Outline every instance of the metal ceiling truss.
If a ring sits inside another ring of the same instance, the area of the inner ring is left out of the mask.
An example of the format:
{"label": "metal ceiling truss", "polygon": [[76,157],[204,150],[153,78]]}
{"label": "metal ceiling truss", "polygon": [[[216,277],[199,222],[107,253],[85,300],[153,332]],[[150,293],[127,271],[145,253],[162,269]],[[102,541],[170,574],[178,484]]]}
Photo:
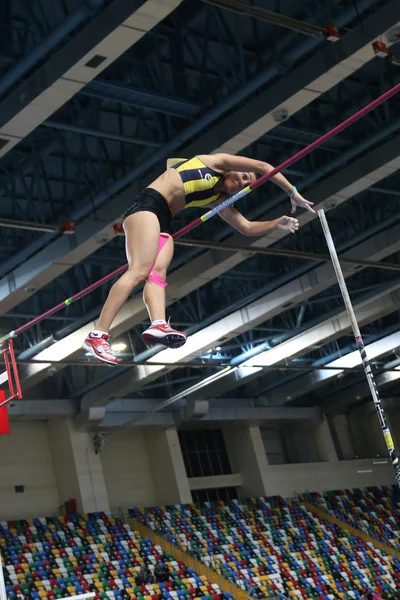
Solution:
{"label": "metal ceiling truss", "polygon": [[[257,136],[250,132],[240,138],[245,142],[240,149],[276,125],[272,117],[273,110],[277,108],[276,103],[268,110],[272,97],[280,103],[287,101],[289,114],[293,114],[366,63],[373,59],[370,41],[366,42],[362,35],[355,31],[345,35],[339,44],[326,46],[282,82],[276,84],[277,88],[260,94],[255,101],[257,106],[247,105],[247,115],[242,114],[244,109],[239,109],[240,117],[236,114],[233,132],[245,126],[245,119],[249,123],[249,115],[263,114],[263,124],[258,120],[253,132],[257,131]],[[167,144],[157,152],[151,152],[139,165],[126,175],[97,194],[88,204],[69,216],[74,220],[78,220],[95,206],[100,206],[109,196],[117,193],[135,179],[142,176],[183,142],[196,136],[197,131],[204,130],[206,123],[210,123],[280,72],[274,67],[269,67],[239,89],[236,94],[231,94],[215,107],[181,132],[178,137]],[[367,19],[368,30],[382,36],[393,23],[398,7],[397,3],[389,3],[374,14],[374,18]],[[130,201],[136,189],[140,189],[144,182],[140,181],[126,193],[121,194],[114,200],[112,213],[106,221],[110,222],[119,217]],[[196,150],[190,146],[184,149],[185,152],[200,151],[199,142],[209,150],[217,147],[206,134],[197,144]],[[311,47],[310,40],[306,40],[307,44],[303,43],[302,50],[291,51],[292,61],[303,52],[308,52]],[[56,248],[61,242],[55,241],[49,253],[56,257],[66,252]],[[101,237],[110,239],[113,235],[112,230],[105,232],[103,226],[95,232]],[[219,144],[223,140],[219,132],[222,126],[226,128],[225,120],[210,133],[215,136],[218,132]],[[82,238],[77,230],[78,240],[77,249],[88,235],[88,229]],[[61,272],[56,268],[56,272],[43,279],[49,281]],[[303,91],[298,98],[292,94],[300,87]],[[310,74],[320,72],[320,76],[314,81]],[[84,258],[86,252],[81,252],[80,261]],[[31,282],[37,290],[41,287]],[[231,116],[228,131],[231,132]],[[66,260],[64,265],[69,266],[70,262]],[[94,246],[89,243],[86,248]],[[48,264],[45,259],[42,264]]]}
{"label": "metal ceiling truss", "polygon": [[[103,0],[91,0],[89,7],[102,10],[93,18],[70,40],[65,37],[87,18],[87,6],[77,9],[78,16],[66,20],[46,39],[27,56],[22,58],[5,73],[0,83],[0,97],[10,89],[11,93],[0,102],[0,137],[3,141],[0,156],[4,156],[8,152],[51,115],[68,101],[81,89],[122,54],[138,41],[160,21],[179,5],[181,0],[164,0],[160,2],[153,0],[137,0],[133,3],[126,0],[115,0],[103,8]],[[38,67],[34,73],[16,87],[17,82],[34,66]],[[49,53],[53,49],[53,53],[47,61],[40,65],[40,61]],[[63,44],[57,49],[62,40]]]}
{"label": "metal ceiling truss", "polygon": [[[350,329],[346,313],[342,312],[336,318],[331,318],[280,344],[250,358],[241,362],[238,370],[224,378],[219,380],[213,387],[213,394],[218,397],[227,393],[232,389],[238,389],[240,385],[245,385],[263,375],[262,368],[254,365],[263,365],[270,366],[276,363],[287,361],[288,372],[290,372],[291,362],[294,358],[305,355],[316,348],[319,354],[321,345],[325,346],[331,341],[336,340],[337,347],[341,349],[341,355],[346,354],[346,350],[340,340]],[[360,326],[366,325],[380,317],[396,313],[400,298],[398,285],[357,306],[356,314]],[[304,395],[310,390],[309,386],[303,392],[303,388],[299,386],[299,378],[294,378],[288,383],[280,383],[279,378],[275,378],[272,391],[261,392],[257,384],[252,386],[254,395],[262,397],[262,404],[282,405],[300,395]],[[202,391],[207,398],[207,385]],[[311,366],[314,363],[310,357]],[[198,391],[193,397],[198,397]],[[302,376],[303,381],[307,376]],[[325,364],[331,364],[327,360]],[[366,344],[368,339],[366,335]]]}
{"label": "metal ceiling truss", "polygon": [[[219,402],[217,398],[213,403],[213,406],[205,418],[205,422],[217,426],[219,422],[229,421],[236,422],[241,420],[247,421],[249,417],[255,422],[260,421],[288,422],[301,420],[320,422],[322,414],[319,408],[275,408],[251,407],[248,401],[241,399],[232,399],[232,402]],[[136,398],[115,401],[106,414],[101,423],[103,429],[122,427],[135,416],[142,418],[137,426],[177,425],[182,419],[182,414],[179,408],[175,407],[175,411],[161,412],[145,416],[149,410],[158,404],[158,400],[149,398],[144,401]],[[47,400],[25,400],[9,408],[9,417],[11,421],[38,420],[48,420],[62,418],[74,417],[79,412],[79,406],[76,401],[65,399],[49,399]]]}
{"label": "metal ceiling truss", "polygon": [[[339,3],[314,10],[310,4],[291,5],[288,17],[319,25],[326,15],[339,26],[352,25],[336,45],[290,33],[283,36],[271,24],[191,1],[167,0],[161,10],[156,0],[137,0],[133,8],[123,0],[91,0],[91,13],[63,15],[57,4],[40,29],[37,18],[29,42],[12,54],[21,58],[0,60],[0,135],[11,139],[2,152],[0,187],[3,217],[56,225],[65,217],[76,222],[76,234],[67,236],[6,228],[1,231],[0,250],[13,255],[0,269],[0,327],[8,329],[27,314],[38,314],[123,262],[122,240],[116,237],[113,227],[138,191],[164,168],[165,157],[215,151],[242,152],[273,163],[297,151],[337,122],[338,108],[343,118],[399,79],[394,65],[374,57],[372,42],[375,37],[393,45],[392,29],[400,20],[400,4],[396,1],[358,0],[360,24],[354,7]],[[208,349],[220,344],[226,360],[293,332],[299,334],[280,345],[301,343],[306,366],[314,356],[308,341],[312,335],[324,335],[323,324],[309,326],[323,316],[323,307],[338,313],[341,299],[331,288],[335,281],[325,273],[331,267],[293,255],[267,260],[261,255],[250,256],[242,248],[227,250],[178,247],[169,279],[169,304],[174,304],[174,320],[191,333],[187,346],[173,355],[174,366],[151,365],[170,356],[166,350],[143,351],[140,334],[146,314],[137,293],[118,316],[113,335],[124,334],[136,358],[149,364],[113,370],[64,365],[64,361],[80,365],[78,350],[104,299],[105,289],[68,310],[58,320],[45,323],[18,339],[22,356],[51,362],[21,365],[22,383],[32,396],[84,397],[83,411],[93,403],[108,404],[116,387],[120,396],[134,392],[144,397],[188,391],[200,371],[189,364],[180,366],[187,358],[202,362],[202,378],[216,374],[216,358],[203,356]],[[400,115],[397,103],[391,102],[288,172],[309,198],[328,211],[335,238],[344,255],[382,259],[398,264],[396,222],[398,211],[398,185]],[[278,233],[252,242],[253,246],[301,252],[326,252],[318,224],[309,213],[301,215],[302,233],[294,239]],[[256,207],[252,198],[242,204],[251,219],[276,217],[283,197],[269,186],[260,193]],[[354,286],[371,286],[377,298],[386,298],[396,272],[368,269],[353,277]],[[221,242],[229,231],[217,221],[207,225],[207,236]],[[338,316],[338,330],[320,339],[326,353],[346,327]],[[209,386],[212,398],[229,390],[230,374]],[[122,411],[111,416],[107,426],[119,426],[130,417]],[[392,313],[384,301],[381,314],[375,300],[368,318]],[[107,57],[89,73],[85,63],[95,55]],[[226,240],[234,246],[245,242],[237,233]],[[56,42],[63,21],[72,29]],[[280,298],[293,287],[289,307]],[[344,266],[349,278],[358,271],[355,265]],[[183,213],[177,218],[178,227],[192,217]],[[265,301],[265,312],[248,316]],[[49,39],[59,46],[51,59]],[[46,0],[34,0],[40,12]],[[162,377],[165,388],[151,382]],[[278,114],[285,114],[285,123],[278,124]],[[158,415],[153,423],[172,418]]]}
{"label": "metal ceiling truss", "polygon": [[[281,398],[280,388],[285,389],[287,385],[292,385],[295,379],[300,377],[300,369],[306,372],[308,368],[310,373],[321,368],[328,370],[336,370],[335,366],[327,366],[334,360],[351,352],[355,349],[354,340],[350,332],[340,333],[329,341],[322,339],[320,344],[308,347],[306,354],[298,358],[293,358],[286,361],[287,367],[286,371],[280,367],[273,373],[272,367],[264,368],[266,370],[248,384],[244,380],[244,385],[241,389],[241,393],[257,398],[261,401],[266,397],[270,397],[277,391],[277,398]],[[397,321],[396,311],[390,312],[381,316],[372,322],[363,324],[363,335],[367,344],[371,343],[396,329]],[[380,293],[385,294],[384,289]],[[256,346],[254,353],[258,350]],[[353,302],[357,302],[354,297]],[[252,352],[249,357],[253,356]]]}
{"label": "metal ceiling truss", "polygon": [[[320,372],[316,371],[312,374],[316,377],[314,387],[324,386],[324,399],[320,404],[322,408],[331,414],[338,414],[346,411],[351,404],[355,404],[370,396],[370,392],[364,376],[356,374],[351,377],[344,372],[339,379],[329,377],[328,372]],[[400,332],[396,332],[366,347],[369,360],[373,362],[377,359],[386,367],[390,369],[388,373],[377,374],[376,382],[382,396],[398,396],[398,388],[400,376],[398,353],[400,345]],[[342,364],[358,364],[355,350],[342,360]],[[336,390],[334,383],[335,379],[337,384]],[[325,386],[329,382],[329,389]],[[381,359],[386,356],[386,360]]]}
{"label": "metal ceiling truss", "polygon": [[[365,189],[370,185],[374,185],[397,170],[398,154],[398,141],[394,140],[379,147],[374,151],[357,160],[339,173],[330,177],[310,191],[309,195],[310,199],[320,200],[326,196],[328,190],[333,195],[322,203],[326,209],[334,203],[338,205],[345,202],[361,189]],[[169,303],[171,304],[179,298],[183,298],[209,281],[244,261],[247,257],[242,253],[227,253],[208,252],[173,272],[169,278],[170,288]],[[92,322],[83,328],[79,329],[64,339],[52,345],[49,351],[45,350],[37,354],[37,358],[45,360],[47,356],[56,356],[61,360],[73,355],[80,347],[81,341],[89,330],[94,326]],[[134,297],[121,312],[114,330],[116,336],[143,321],[146,315],[140,297]],[[30,387],[44,378],[49,368],[43,365],[23,369],[23,377],[25,388]],[[277,241],[274,236],[254,242],[263,246],[270,245]],[[307,213],[303,215],[300,220],[304,223],[312,221],[313,217]],[[241,236],[232,236],[231,239],[241,241]]]}

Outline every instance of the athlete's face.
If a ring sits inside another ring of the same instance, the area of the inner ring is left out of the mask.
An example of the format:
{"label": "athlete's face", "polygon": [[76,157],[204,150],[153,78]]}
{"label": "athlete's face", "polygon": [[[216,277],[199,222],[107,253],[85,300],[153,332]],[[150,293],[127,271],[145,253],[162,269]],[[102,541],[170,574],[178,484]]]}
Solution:
{"label": "athlete's face", "polygon": [[230,195],[237,193],[256,180],[255,173],[249,172],[228,171],[224,176],[224,192]]}

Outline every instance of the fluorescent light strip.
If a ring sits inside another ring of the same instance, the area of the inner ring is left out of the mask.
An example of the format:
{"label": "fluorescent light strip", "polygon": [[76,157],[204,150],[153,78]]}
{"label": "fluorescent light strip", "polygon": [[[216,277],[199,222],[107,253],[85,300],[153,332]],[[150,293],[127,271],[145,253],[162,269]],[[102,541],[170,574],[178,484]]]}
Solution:
{"label": "fluorescent light strip", "polygon": [[[300,337],[291,344],[284,343],[280,346],[264,352],[242,363],[241,366],[251,366],[255,365],[266,366],[271,366],[298,353],[304,347]],[[393,334],[366,346],[368,354],[368,359],[373,359],[383,354],[392,350],[396,345],[400,345],[400,331]],[[353,368],[362,364],[360,354],[357,350],[324,365],[328,367],[345,368]],[[335,374],[336,375],[343,371],[337,371]],[[320,369],[323,370],[323,365]]]}
{"label": "fluorescent light strip", "polygon": [[216,373],[196,384],[190,387],[170,398],[170,404],[184,398],[188,395],[193,393],[201,389],[205,386],[211,383],[215,382],[229,373],[233,373],[238,368],[229,366]]}

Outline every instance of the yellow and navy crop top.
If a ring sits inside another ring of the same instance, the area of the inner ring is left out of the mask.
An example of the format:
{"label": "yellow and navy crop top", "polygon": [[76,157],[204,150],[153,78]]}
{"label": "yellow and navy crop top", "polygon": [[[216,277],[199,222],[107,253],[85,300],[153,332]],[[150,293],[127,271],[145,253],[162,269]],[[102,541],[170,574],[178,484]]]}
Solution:
{"label": "yellow and navy crop top", "polygon": [[186,204],[185,208],[190,207],[200,207],[214,202],[219,199],[221,193],[214,194],[214,188],[223,175],[206,166],[199,158],[195,157],[191,159],[169,159],[167,162],[167,168],[174,168],[180,175],[184,188]]}

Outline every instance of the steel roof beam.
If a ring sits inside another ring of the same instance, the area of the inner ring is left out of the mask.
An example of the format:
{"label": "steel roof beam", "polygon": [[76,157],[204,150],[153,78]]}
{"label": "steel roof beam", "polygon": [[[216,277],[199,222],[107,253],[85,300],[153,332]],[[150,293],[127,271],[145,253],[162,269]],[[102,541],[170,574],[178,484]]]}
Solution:
{"label": "steel roof beam", "polygon": [[[350,383],[345,389],[341,389],[330,395],[325,394],[322,405],[324,410],[330,413],[335,414],[345,411],[348,405],[361,400],[371,395],[366,379],[362,378],[355,383]],[[398,350],[400,347],[400,331],[366,346],[367,355],[369,360],[379,358],[384,355]],[[375,376],[376,383],[381,395],[388,392],[391,386],[398,386],[400,378],[400,367],[394,367],[392,363],[387,363],[384,367],[396,369]],[[357,357],[358,351],[344,357],[348,363],[352,360],[352,364],[361,364]],[[326,383],[322,381],[320,376],[318,382]]]}
{"label": "steel roof beam", "polygon": [[91,82],[80,91],[80,94],[101,99],[155,111],[173,116],[190,119],[199,116],[203,110],[203,106],[187,100],[167,96],[148,91],[133,88],[105,81],[96,80]]}
{"label": "steel roof beam", "polygon": [[[102,7],[105,3],[104,0],[85,0],[82,4],[72,12],[64,17],[59,25],[49,32],[47,36],[30,51],[27,55],[23,57],[9,68],[0,79],[0,96],[3,96],[11,88],[20,81],[23,77],[60,44],[65,42],[68,37],[89,18],[91,14],[96,14]],[[6,38],[10,33],[12,25],[12,13],[9,9],[10,30],[3,25],[1,38]],[[1,3],[1,10],[7,12],[7,1]]]}
{"label": "steel roof beam", "polygon": [[306,35],[317,37],[322,37],[324,34],[324,29],[307,22],[296,19],[264,8],[243,3],[236,0],[203,0],[203,1],[216,7],[231,11],[242,16],[243,15],[264,21],[271,24],[278,26]]}
{"label": "steel roof beam", "polygon": [[160,148],[161,143],[136,137],[118,134],[102,130],[80,126],[68,123],[50,120],[48,120],[43,123],[43,127],[69,132],[106,139],[128,144],[139,145],[146,147]]}
{"label": "steel roof beam", "polygon": [[0,102],[0,138],[4,144],[0,147],[0,156],[4,155],[68,101],[87,84],[106,68],[117,58],[130,48],[180,4],[181,0],[114,0],[71,39],[60,48],[25,81]]}
{"label": "steel roof beam", "polygon": [[[217,422],[247,421],[251,419],[263,422],[318,421],[322,414],[320,408],[282,408],[252,407],[249,400],[233,399],[226,403],[212,407],[202,420],[210,423]],[[125,399],[116,401],[108,407],[105,417],[100,426],[102,429],[126,426],[135,417],[141,417],[137,422],[130,424],[138,427],[157,426],[168,426],[177,425],[182,422],[182,416],[179,411],[158,412],[148,415],[149,410],[157,404],[159,400],[149,399],[145,400]],[[67,399],[29,400],[14,403],[8,408],[10,421],[30,420],[47,420],[74,417],[78,411],[78,402]]]}
{"label": "steel roof beam", "polygon": [[[330,89],[355,73],[375,57],[372,47],[373,38],[367,41],[359,31],[360,37],[345,35],[339,43],[325,46],[310,59],[297,68],[295,72],[284,78],[235,112],[231,114],[201,137],[201,150],[207,151],[207,148],[214,148],[214,152],[227,152],[235,155],[278,125],[275,116],[282,109],[288,118],[321,96]],[[371,16],[364,23],[372,27],[371,36],[379,37],[378,29],[382,28],[382,37],[392,46],[394,42],[388,33],[400,23],[400,5],[395,2],[386,5],[382,10]],[[197,140],[185,149],[185,154],[190,156],[199,151]],[[249,114],[252,118],[249,124]]]}
{"label": "steel roof beam", "polygon": [[[261,376],[264,372],[261,365],[271,366],[304,354],[310,351],[313,347],[323,345],[340,337],[350,330],[350,325],[346,310],[339,314],[320,323],[268,350],[256,355],[252,359],[242,362],[237,369],[227,373],[225,377],[220,378],[215,382],[207,383],[207,378],[203,381],[203,385],[192,391],[190,387],[182,391],[185,397],[198,398],[207,398],[210,394],[214,397],[218,397]],[[400,283],[370,299],[363,301],[355,307],[357,319],[360,326],[396,311],[400,303]],[[263,401],[276,406],[285,404],[288,400],[301,396],[312,389],[308,383],[314,379],[313,374],[307,374],[300,378],[296,378],[280,387],[276,387],[268,394],[263,394]],[[338,375],[338,373],[329,372],[328,376],[332,378]],[[396,227],[397,237],[400,233],[400,227]],[[319,378],[320,370],[315,377]]]}
{"label": "steel roof beam", "polygon": [[[317,407],[313,408],[285,408],[263,407],[253,407],[249,405],[245,407],[237,407],[228,405],[223,408],[217,408],[211,407],[206,415],[201,419],[201,423],[215,424],[222,423],[227,424],[231,422],[237,423],[241,421],[247,423],[250,421],[257,423],[301,421],[319,421],[322,416],[321,410]],[[100,425],[101,429],[120,427],[138,427],[162,425],[170,426],[174,425],[178,425],[184,422],[179,413],[165,412],[161,412],[151,413],[147,412],[139,413],[128,412],[124,413],[114,413],[108,410],[104,419]]]}

